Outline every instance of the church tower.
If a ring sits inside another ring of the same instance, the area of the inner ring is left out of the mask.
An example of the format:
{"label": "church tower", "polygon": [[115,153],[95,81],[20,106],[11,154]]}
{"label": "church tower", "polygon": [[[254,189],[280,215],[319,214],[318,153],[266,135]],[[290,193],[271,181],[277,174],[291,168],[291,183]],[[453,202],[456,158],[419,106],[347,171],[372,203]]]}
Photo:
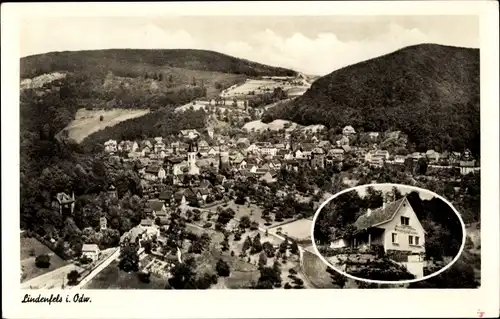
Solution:
{"label": "church tower", "polygon": [[188,158],[187,160],[189,172],[190,175],[199,175],[200,170],[196,164],[196,158],[198,153],[197,146],[196,146],[191,142],[190,142],[188,150]]}
{"label": "church tower", "polygon": [[189,168],[190,166],[191,168],[194,163],[195,165],[197,150],[196,152],[196,147],[194,146],[192,142],[190,142],[188,150],[188,158],[187,160]]}

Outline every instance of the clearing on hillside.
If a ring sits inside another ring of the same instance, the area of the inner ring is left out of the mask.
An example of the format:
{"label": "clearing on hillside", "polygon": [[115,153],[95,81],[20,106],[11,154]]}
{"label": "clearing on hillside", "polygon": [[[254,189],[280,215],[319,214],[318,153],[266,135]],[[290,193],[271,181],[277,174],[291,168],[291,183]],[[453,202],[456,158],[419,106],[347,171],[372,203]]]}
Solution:
{"label": "clearing on hillside", "polygon": [[[89,135],[110,126],[113,126],[121,122],[148,114],[150,111],[147,109],[123,109],[101,110],[89,110],[82,108],[77,111],[75,118],[63,131],[67,131],[68,137],[79,143],[83,141]],[[101,115],[103,118],[102,122],[100,119]]]}

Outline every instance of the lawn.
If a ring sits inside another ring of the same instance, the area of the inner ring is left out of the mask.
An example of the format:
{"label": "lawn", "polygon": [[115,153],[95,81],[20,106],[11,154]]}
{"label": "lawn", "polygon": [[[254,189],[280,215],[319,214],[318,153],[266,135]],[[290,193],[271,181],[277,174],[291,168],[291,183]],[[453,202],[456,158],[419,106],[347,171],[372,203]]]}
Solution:
{"label": "lawn", "polygon": [[[88,110],[83,108],[78,110],[73,121],[69,123],[67,127],[64,130],[68,132],[69,137],[79,143],[84,139],[91,134],[110,126],[113,126],[121,122],[138,117],[142,116],[150,112],[149,110],[139,109],[124,109],[102,110]],[[103,121],[100,120],[100,116],[103,116]]]}
{"label": "lawn", "polygon": [[[70,264],[54,254],[55,253],[35,238],[21,237],[21,252],[20,256],[21,260],[21,269],[22,273],[21,282],[24,282],[31,279],[52,271],[68,264]],[[36,267],[35,262],[35,257],[42,254],[46,254],[50,255],[50,266],[47,268],[40,268]],[[34,253],[32,256],[31,253],[34,249]]]}
{"label": "lawn", "polygon": [[[266,221],[262,217],[262,213],[263,209],[255,204],[251,204],[239,205],[234,203],[234,201],[230,201],[227,205],[227,207],[232,208],[235,212],[235,219],[239,219],[244,216],[249,216],[250,220],[258,223],[260,228],[266,229],[277,226],[285,222],[293,220],[294,219],[285,219],[280,222],[273,222],[268,226],[265,225]],[[214,207],[212,211],[216,211],[216,207]]]}
{"label": "lawn", "polygon": [[81,289],[164,289],[167,282],[167,278],[160,278],[152,274],[150,278],[151,282],[149,283],[144,283],[140,281],[136,273],[126,273],[118,268],[118,261],[114,261]]}
{"label": "lawn", "polygon": [[327,266],[317,255],[312,253],[308,251],[304,251],[303,255],[303,259],[304,273],[312,284],[317,288],[338,288],[332,282],[330,275],[326,270]]}
{"label": "lawn", "polygon": [[289,236],[291,238],[301,241],[310,240],[311,236],[312,224],[312,220],[308,219],[300,219],[293,222],[282,225],[278,227],[269,228],[269,232],[276,234],[279,228],[281,228],[281,234]]}

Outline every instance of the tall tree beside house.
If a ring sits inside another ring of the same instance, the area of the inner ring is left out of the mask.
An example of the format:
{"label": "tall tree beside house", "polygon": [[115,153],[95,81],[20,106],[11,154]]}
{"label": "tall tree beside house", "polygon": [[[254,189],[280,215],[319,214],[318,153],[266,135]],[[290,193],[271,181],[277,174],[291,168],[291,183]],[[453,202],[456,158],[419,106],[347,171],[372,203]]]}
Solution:
{"label": "tall tree beside house", "polygon": [[383,192],[378,190],[376,190],[371,186],[367,188],[366,193],[364,199],[367,203],[365,206],[369,208],[374,209],[382,206],[384,199]]}
{"label": "tall tree beside house", "polygon": [[128,242],[123,244],[120,250],[120,255],[119,268],[126,272],[135,272],[139,270],[139,265],[138,246],[137,244]]}

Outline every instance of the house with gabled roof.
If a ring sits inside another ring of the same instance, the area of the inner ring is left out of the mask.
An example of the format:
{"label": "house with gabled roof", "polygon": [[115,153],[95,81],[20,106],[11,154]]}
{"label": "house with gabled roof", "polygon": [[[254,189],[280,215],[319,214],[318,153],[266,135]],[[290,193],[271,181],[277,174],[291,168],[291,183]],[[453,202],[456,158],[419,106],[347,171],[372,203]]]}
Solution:
{"label": "house with gabled roof", "polygon": [[97,244],[84,244],[82,247],[82,256],[84,256],[94,261],[98,260],[99,257],[101,252]]}
{"label": "house with gabled roof", "polygon": [[264,181],[267,183],[272,183],[276,182],[276,178],[277,174],[276,171],[272,170],[268,170],[265,174],[260,177],[259,180]]}
{"label": "house with gabled roof", "polygon": [[349,135],[356,134],[356,132],[354,128],[351,126],[349,125],[344,127],[342,132],[344,136],[345,135]]}
{"label": "house with gabled roof", "polygon": [[165,205],[163,201],[157,200],[149,200],[147,203],[147,207],[150,208],[152,213],[154,217],[159,217],[166,216],[167,214],[167,210]]}
{"label": "house with gabled roof", "polygon": [[335,238],[331,244],[331,248],[337,248],[348,247],[360,249],[368,248],[373,245],[381,245],[386,253],[390,253],[401,252],[408,255],[415,254],[425,254],[425,231],[406,196],[398,200],[388,203],[384,203],[382,207],[373,210],[369,209],[359,216],[353,225],[356,230],[350,235],[341,235]]}

